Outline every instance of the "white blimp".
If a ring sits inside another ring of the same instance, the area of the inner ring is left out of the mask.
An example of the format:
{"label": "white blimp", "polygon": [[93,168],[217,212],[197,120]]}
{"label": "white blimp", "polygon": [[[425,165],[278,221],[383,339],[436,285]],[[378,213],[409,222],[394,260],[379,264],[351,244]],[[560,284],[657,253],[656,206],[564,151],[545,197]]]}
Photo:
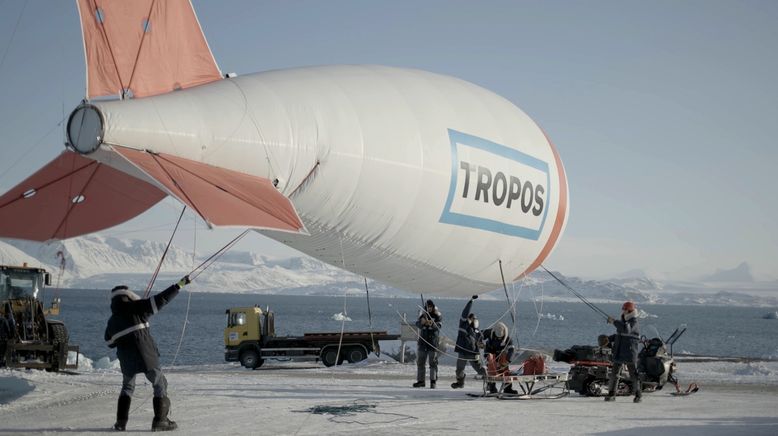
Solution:
{"label": "white blimp", "polygon": [[79,0],[87,64],[87,99],[71,113],[67,127],[68,150],[0,198],[0,236],[43,241],[68,238],[114,226],[143,212],[169,194],[197,212],[211,226],[247,226],[313,257],[398,288],[418,292],[464,297],[501,287],[501,271],[510,281],[537,269],[558,242],[568,217],[568,188],[564,168],[556,150],[539,126],[511,102],[470,82],[418,70],[377,66],[320,66],[225,77],[215,63],[189,1],[107,2],[97,9],[89,0]]}

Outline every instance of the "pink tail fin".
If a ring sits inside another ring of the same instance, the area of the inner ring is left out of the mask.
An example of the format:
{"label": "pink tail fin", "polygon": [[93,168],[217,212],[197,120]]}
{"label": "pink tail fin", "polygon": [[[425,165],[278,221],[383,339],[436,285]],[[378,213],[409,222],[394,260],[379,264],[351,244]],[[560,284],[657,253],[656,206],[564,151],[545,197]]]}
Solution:
{"label": "pink tail fin", "polygon": [[88,159],[67,150],[58,157],[12,189],[0,198],[0,237],[41,241],[74,237],[112,227],[139,215],[164,198],[166,194],[157,187],[93,160]]}
{"label": "pink tail fin", "polygon": [[298,233],[304,231],[304,226],[291,202],[279,192],[268,179],[237,172],[174,156],[161,153],[157,154],[116,146],[115,150],[167,189],[169,193],[193,209],[207,222],[216,226],[244,226],[253,228],[278,230]]}
{"label": "pink tail fin", "polygon": [[81,19],[87,68],[87,98],[124,94],[130,91],[133,97],[151,96],[203,84],[220,79],[221,75],[203,34],[196,16],[189,0],[77,0]]}

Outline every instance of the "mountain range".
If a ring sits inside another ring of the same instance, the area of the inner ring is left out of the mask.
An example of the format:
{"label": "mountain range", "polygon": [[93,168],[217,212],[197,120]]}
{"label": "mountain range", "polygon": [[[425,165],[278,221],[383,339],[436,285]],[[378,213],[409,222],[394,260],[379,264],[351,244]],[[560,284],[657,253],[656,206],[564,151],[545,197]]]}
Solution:
{"label": "mountain range", "polygon": [[[631,301],[660,304],[694,304],[778,306],[776,283],[758,284],[753,281],[748,264],[744,263],[731,270],[719,270],[698,282],[676,282],[653,279],[638,269],[609,280],[586,280],[554,273],[564,284],[543,271],[535,271],[523,280],[509,285],[513,294],[524,300],[542,297],[547,299],[568,300],[575,298],[566,286],[593,301]],[[45,244],[14,240],[0,240],[0,264],[40,266],[52,273],[52,285],[65,288],[108,289],[118,284],[125,284],[134,289],[145,289],[166,247],[162,242],[121,239],[97,234]],[[276,259],[249,252],[232,251],[226,253],[199,276],[191,286],[193,291],[223,292],[284,293],[294,295],[341,295],[345,292],[359,294],[364,293],[364,281],[362,277],[306,256]],[[206,257],[170,246],[154,289],[161,289],[194,269]],[[368,279],[369,290],[374,296],[413,297],[418,296]],[[484,298],[502,299],[506,296],[501,288],[485,295]]]}

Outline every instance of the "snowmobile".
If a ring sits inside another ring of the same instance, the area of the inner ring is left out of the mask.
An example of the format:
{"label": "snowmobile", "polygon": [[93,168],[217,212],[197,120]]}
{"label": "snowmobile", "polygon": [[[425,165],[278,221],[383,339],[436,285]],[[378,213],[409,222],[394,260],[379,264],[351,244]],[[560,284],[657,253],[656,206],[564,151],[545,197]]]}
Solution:
{"label": "snowmobile", "polygon": [[[607,394],[609,380],[612,372],[611,351],[608,342],[601,340],[599,346],[574,346],[566,350],[555,350],[553,357],[554,361],[564,362],[572,364],[568,379],[568,388],[582,395],[589,396],[599,396]],[[674,376],[676,367],[673,357],[672,346],[686,330],[686,325],[679,326],[665,341],[652,326],[648,326],[656,335],[650,339],[645,336],[641,337],[642,348],[638,355],[638,372],[643,392],[651,392],[662,389],[666,383],[671,382],[676,388],[676,393],[680,393],[677,380]],[[623,376],[619,378],[616,395],[629,395],[633,391],[629,377]],[[696,386],[691,387],[683,394],[696,392]]]}

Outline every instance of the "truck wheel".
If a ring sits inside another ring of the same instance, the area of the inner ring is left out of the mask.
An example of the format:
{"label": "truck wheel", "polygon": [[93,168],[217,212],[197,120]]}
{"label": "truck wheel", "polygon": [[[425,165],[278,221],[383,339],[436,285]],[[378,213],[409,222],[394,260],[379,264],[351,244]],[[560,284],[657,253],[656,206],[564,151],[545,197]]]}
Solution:
{"label": "truck wheel", "polygon": [[241,353],[240,357],[240,361],[243,366],[249,369],[254,369],[261,366],[263,363],[263,359],[260,359],[258,354],[255,350],[251,349],[247,349]]}
{"label": "truck wheel", "polygon": [[337,349],[333,347],[328,347],[324,349],[321,355],[321,359],[324,365],[328,367],[334,366],[337,363],[336,360],[338,356]]}
{"label": "truck wheel", "polygon": [[355,363],[366,359],[368,357],[362,347],[352,347],[347,350],[346,357],[349,363]]}
{"label": "truck wheel", "polygon": [[67,356],[68,333],[64,324],[49,324],[49,336],[51,339],[51,343],[54,349],[51,358],[51,368],[47,368],[47,371],[53,372],[57,372],[62,364],[66,362]]}

